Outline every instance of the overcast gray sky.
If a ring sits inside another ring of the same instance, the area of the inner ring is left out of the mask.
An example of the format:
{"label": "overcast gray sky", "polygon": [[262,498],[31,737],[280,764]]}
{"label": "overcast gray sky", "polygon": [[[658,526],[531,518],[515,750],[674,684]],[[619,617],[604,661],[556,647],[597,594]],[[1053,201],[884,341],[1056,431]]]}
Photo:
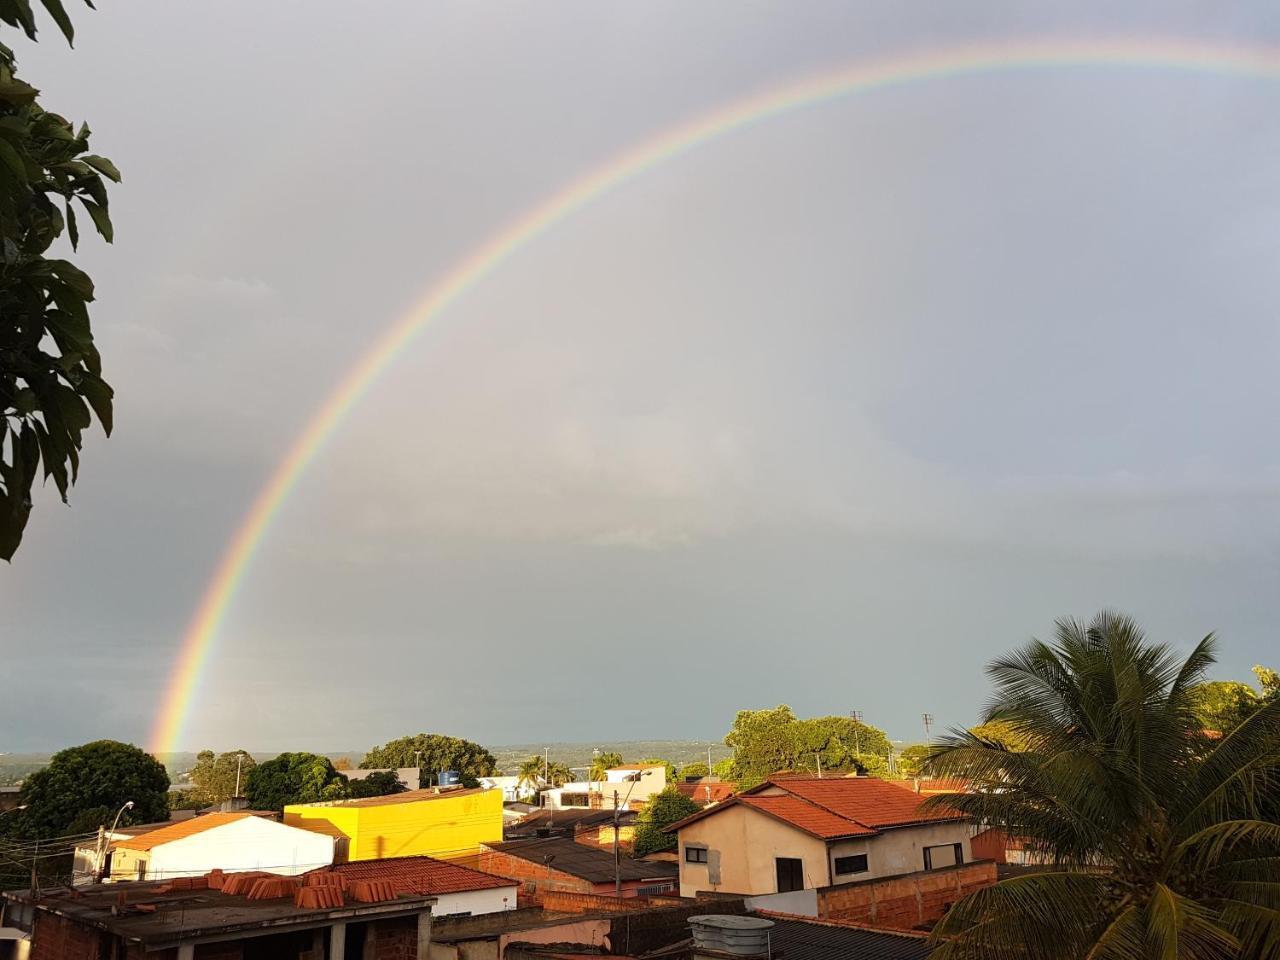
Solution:
{"label": "overcast gray sky", "polygon": [[[789,703],[801,714],[862,712],[897,738],[918,739],[922,710],[944,726],[973,723],[988,692],[983,663],[1065,616],[1118,606],[1181,647],[1216,629],[1226,644],[1219,675],[1245,678],[1252,662],[1277,660],[1280,349],[1280,82],[1118,66],[1001,73],[930,82],[823,103],[723,137],[637,178],[547,233],[458,302],[382,378],[306,476],[273,527],[221,632],[183,747],[355,749],[421,729],[498,742],[722,736],[737,709]],[[515,215],[631,144],[731,100],[837,67],[934,48],[1021,37],[1166,37],[1263,45],[1280,41],[1280,12],[1271,4],[775,3],[476,3],[109,0],[78,15],[78,45],[17,43],[21,68],[52,108],[92,124],[94,149],[115,159],[127,178],[111,195],[118,243],[81,248],[100,291],[94,322],[118,400],[115,436],[90,440],[70,509],[44,490],[16,563],[0,572],[5,689],[0,701],[0,750],[47,749],[100,736],[145,740],[186,625],[228,539],[289,442],[363,349],[455,262]]]}

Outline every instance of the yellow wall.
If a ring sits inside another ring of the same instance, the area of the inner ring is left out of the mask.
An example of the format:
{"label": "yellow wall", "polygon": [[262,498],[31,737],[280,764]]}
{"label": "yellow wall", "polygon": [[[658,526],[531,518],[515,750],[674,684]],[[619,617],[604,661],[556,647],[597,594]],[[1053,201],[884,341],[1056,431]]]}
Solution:
{"label": "yellow wall", "polygon": [[341,804],[292,805],[285,808],[283,821],[288,825],[334,835],[346,849],[345,860],[364,860],[423,854],[452,860],[475,854],[482,843],[502,841],[502,794],[499,789],[451,796],[447,793],[426,799],[361,807]]}

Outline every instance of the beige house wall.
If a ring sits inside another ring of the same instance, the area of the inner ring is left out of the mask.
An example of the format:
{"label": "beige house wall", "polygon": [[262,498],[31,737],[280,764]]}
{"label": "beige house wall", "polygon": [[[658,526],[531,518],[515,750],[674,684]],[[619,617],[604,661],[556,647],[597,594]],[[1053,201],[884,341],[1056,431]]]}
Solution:
{"label": "beige house wall", "polygon": [[[803,862],[805,888],[826,886],[831,883],[825,842],[748,807],[735,805],[683,827],[679,832],[680,896],[693,896],[699,891],[756,895],[777,893],[775,857],[800,858]],[[689,845],[708,849],[708,864],[698,864],[686,862],[685,850]]]}
{"label": "beige house wall", "polygon": [[[945,846],[962,843],[965,863],[971,862],[973,858],[970,846],[970,826],[966,821],[925,826],[888,829],[877,836],[858,840],[839,841],[831,844],[830,857],[834,882],[839,883],[901,875],[924,870],[923,850],[927,846]],[[857,854],[867,854],[869,871],[856,874],[834,874],[834,859]],[[950,866],[953,861],[940,859],[934,867]]]}

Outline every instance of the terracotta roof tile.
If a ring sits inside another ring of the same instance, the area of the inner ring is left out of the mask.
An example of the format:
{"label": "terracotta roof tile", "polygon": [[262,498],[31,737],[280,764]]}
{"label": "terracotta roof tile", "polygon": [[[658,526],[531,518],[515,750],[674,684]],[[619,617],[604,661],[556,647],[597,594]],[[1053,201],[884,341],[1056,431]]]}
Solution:
{"label": "terracotta roof tile", "polygon": [[963,818],[958,812],[941,809],[926,810],[921,808],[922,798],[906,787],[869,777],[788,779],[776,785],[790,793],[821,806],[839,816],[872,828],[879,829]]}
{"label": "terracotta roof tile", "polygon": [[723,802],[735,793],[737,784],[732,782],[681,782],[676,784],[677,790],[682,794],[702,804]]}
{"label": "terracotta roof tile", "polygon": [[363,881],[389,882],[395,889],[397,895],[407,893],[428,896],[514,886],[515,882],[426,856],[403,857],[350,862],[314,871],[306,876],[308,883],[316,883],[312,878],[322,874],[336,875],[348,884]]}
{"label": "terracotta roof tile", "polygon": [[740,798],[742,803],[824,839],[833,839],[841,837],[874,835],[876,831],[837,815],[819,806],[798,797],[782,795],[778,796],[745,796]]}
{"label": "terracotta roof tile", "polygon": [[156,846],[189,837],[232,822],[257,815],[249,812],[226,812],[209,814],[176,822],[148,832],[114,842],[112,847],[144,851],[150,850]]}

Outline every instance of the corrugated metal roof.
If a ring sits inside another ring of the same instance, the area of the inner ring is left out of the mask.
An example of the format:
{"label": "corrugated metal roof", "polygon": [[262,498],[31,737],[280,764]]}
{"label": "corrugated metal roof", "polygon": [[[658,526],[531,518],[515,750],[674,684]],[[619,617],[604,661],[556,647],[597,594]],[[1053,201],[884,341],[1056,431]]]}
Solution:
{"label": "corrugated metal roof", "polygon": [[796,919],[785,919],[766,913],[760,913],[775,923],[771,931],[771,947],[774,954],[792,960],[897,960],[922,960],[931,952],[931,945],[923,938],[911,935],[876,931],[834,923]]}

